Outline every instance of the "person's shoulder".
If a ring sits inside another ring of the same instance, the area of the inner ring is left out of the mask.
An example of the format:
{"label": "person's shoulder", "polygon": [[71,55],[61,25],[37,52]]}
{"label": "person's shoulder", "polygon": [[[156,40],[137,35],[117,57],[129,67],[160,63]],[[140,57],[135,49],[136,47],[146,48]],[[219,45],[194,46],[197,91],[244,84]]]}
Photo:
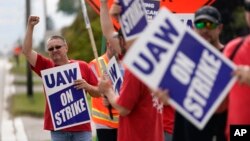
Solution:
{"label": "person's shoulder", "polygon": [[88,66],[88,63],[86,61],[80,60],[70,60],[71,63],[77,63],[75,62],[79,63],[80,68],[82,66]]}
{"label": "person's shoulder", "polygon": [[225,47],[224,52],[229,50],[230,51],[234,49],[237,45],[241,44],[242,41],[242,44],[244,40],[250,40],[250,37],[249,39],[250,36],[246,36],[244,37],[238,37],[233,39],[227,43]]}
{"label": "person's shoulder", "polygon": [[229,56],[230,56],[237,46],[241,46],[244,45],[244,44],[246,40],[250,40],[250,36],[242,36],[244,37],[239,37],[235,38],[227,43],[224,50],[223,51],[224,55]]}
{"label": "person's shoulder", "polygon": [[[98,61],[100,61],[102,59],[106,59],[107,57],[106,53],[104,53],[104,54],[98,57]],[[97,63],[96,58],[95,58],[89,62],[89,64],[96,63],[96,61]]]}
{"label": "person's shoulder", "polygon": [[247,38],[245,37],[238,37],[233,39],[227,43],[226,47],[233,47],[238,44],[244,39],[242,38]]}

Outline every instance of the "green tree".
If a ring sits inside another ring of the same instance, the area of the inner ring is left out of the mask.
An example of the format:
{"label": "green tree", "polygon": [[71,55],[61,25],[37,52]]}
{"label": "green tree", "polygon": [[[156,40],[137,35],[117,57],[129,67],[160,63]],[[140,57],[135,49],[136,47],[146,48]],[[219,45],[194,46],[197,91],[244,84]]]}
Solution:
{"label": "green tree", "polygon": [[[69,57],[72,59],[77,59],[84,60],[88,62],[95,58],[93,53],[89,35],[87,29],[85,28],[85,24],[80,4],[80,0],[60,0],[58,4],[58,11],[61,11],[66,14],[76,14],[76,18],[73,23],[73,24],[68,27],[64,28],[62,31],[62,35],[66,38],[69,45]],[[98,52],[101,50],[101,41],[102,35],[99,15],[97,15],[93,9],[89,7],[89,6],[86,2],[87,10],[88,14],[93,32],[96,45]]]}
{"label": "green tree", "polygon": [[[93,53],[89,35],[88,32],[89,31],[85,28],[85,24],[81,10],[79,9],[75,20],[72,25],[63,29],[62,32],[63,35],[67,40],[70,47],[69,50],[69,57],[75,59],[81,59],[87,61],[94,59],[94,55]],[[101,41],[102,35],[100,23],[99,15],[98,15],[88,7],[87,7],[89,15],[89,20],[90,18],[91,25],[93,32],[96,45],[98,52],[101,50]]]}
{"label": "green tree", "polygon": [[248,33],[244,15],[243,0],[234,0],[230,1],[226,0],[216,0],[216,2],[212,5],[215,7],[221,12],[222,16],[222,21],[224,25],[224,27],[221,35],[221,39],[224,44],[225,44],[229,41],[238,36],[242,36]]}
{"label": "green tree", "polygon": [[61,11],[65,13],[65,14],[72,15],[70,14],[75,14],[79,8],[80,2],[80,0],[59,0],[57,8],[57,11]]}

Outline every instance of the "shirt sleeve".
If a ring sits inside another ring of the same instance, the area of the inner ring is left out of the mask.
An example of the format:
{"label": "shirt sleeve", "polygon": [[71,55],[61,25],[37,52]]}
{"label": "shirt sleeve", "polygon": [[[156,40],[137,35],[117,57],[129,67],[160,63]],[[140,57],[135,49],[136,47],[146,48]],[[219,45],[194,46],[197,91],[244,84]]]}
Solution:
{"label": "shirt sleeve", "polygon": [[33,71],[38,75],[41,77],[41,70],[47,69],[52,67],[53,65],[52,61],[51,60],[47,58],[42,56],[43,55],[37,54],[37,60],[34,68],[31,64],[30,66]]}
{"label": "shirt sleeve", "polygon": [[138,102],[141,97],[142,99],[143,89],[144,91],[142,83],[129,71],[127,70],[125,70],[124,79],[124,81],[121,88],[120,95],[120,96],[117,102],[120,106],[124,107],[129,110],[132,110],[135,106]]}
{"label": "shirt sleeve", "polygon": [[226,45],[224,51],[223,49],[223,53],[228,59],[230,56],[233,52],[235,48],[240,42],[242,39],[243,38],[238,38],[236,39],[235,39],[231,41]]}
{"label": "shirt sleeve", "polygon": [[89,84],[96,86],[97,86],[98,82],[98,81],[95,75],[87,63],[82,61],[79,61],[80,68],[81,70],[80,69],[82,76],[82,78],[86,80]]}

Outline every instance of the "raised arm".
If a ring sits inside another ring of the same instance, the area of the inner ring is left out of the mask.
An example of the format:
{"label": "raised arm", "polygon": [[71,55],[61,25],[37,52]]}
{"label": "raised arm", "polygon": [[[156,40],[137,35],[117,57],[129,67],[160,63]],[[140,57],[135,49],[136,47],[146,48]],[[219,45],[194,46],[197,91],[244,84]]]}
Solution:
{"label": "raised arm", "polygon": [[23,45],[22,49],[22,53],[24,54],[26,58],[32,66],[35,66],[37,59],[37,54],[32,48],[32,44],[33,30],[35,25],[39,23],[39,17],[37,16],[30,16],[28,19],[27,28],[25,36]]}
{"label": "raised arm", "polygon": [[118,36],[114,37],[115,30],[113,25],[111,16],[109,14],[108,3],[107,5],[108,1],[109,0],[100,0],[100,15],[101,25],[102,31],[104,36],[110,44],[116,51],[119,54],[121,54],[121,49],[119,43],[119,39],[116,37]]}

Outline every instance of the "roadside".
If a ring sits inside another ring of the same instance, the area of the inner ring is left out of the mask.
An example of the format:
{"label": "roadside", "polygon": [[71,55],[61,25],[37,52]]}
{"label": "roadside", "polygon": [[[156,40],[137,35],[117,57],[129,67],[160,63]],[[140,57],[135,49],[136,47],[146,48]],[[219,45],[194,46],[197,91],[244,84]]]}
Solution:
{"label": "roadside", "polygon": [[[7,82],[5,82],[7,87],[5,88],[4,99],[3,98],[4,108],[2,118],[2,141],[48,141],[50,140],[50,136],[49,131],[47,131],[43,130],[43,119],[41,116],[40,118],[29,116],[15,116],[11,115],[10,111],[9,106],[10,103],[9,98],[14,96],[18,94],[22,94],[26,93],[26,87],[25,83],[27,78],[23,75],[21,75],[13,74],[8,70],[6,78]],[[33,90],[34,88],[34,92],[42,92],[43,90],[42,85],[34,85]],[[38,77],[34,76],[33,79],[35,81],[40,81]],[[24,82],[24,86],[23,84],[15,84],[15,82]],[[11,67],[7,69],[10,69],[12,66],[11,62],[6,63]],[[22,106],[21,104],[18,105]]]}
{"label": "roadside", "polygon": [[[28,141],[49,141],[50,139],[50,135],[49,131],[43,130],[43,117],[38,118],[40,117],[26,116],[21,116],[20,118],[23,124],[23,127]],[[26,93],[26,85],[14,85],[16,93],[15,91],[15,95],[16,94]],[[19,82],[24,81],[22,82],[26,82],[26,77],[22,75],[15,75],[14,77],[14,81]],[[43,90],[43,89],[42,85],[34,85],[33,90],[35,92],[42,92]],[[36,82],[41,81],[39,77],[33,76],[33,81]]]}

